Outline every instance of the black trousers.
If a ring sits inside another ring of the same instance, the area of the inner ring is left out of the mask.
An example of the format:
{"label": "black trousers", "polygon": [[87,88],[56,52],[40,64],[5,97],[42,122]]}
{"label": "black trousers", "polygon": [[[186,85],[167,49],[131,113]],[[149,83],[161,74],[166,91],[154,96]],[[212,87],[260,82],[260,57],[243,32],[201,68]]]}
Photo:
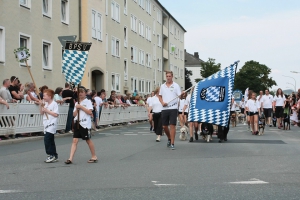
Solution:
{"label": "black trousers", "polygon": [[155,131],[156,135],[162,135],[162,122],[161,113],[153,113],[154,129],[154,133]]}
{"label": "black trousers", "polygon": [[54,139],[54,134],[47,132],[46,132],[44,136],[44,140],[45,150],[47,155],[55,156],[57,159],[58,155],[56,151],[56,147]]}

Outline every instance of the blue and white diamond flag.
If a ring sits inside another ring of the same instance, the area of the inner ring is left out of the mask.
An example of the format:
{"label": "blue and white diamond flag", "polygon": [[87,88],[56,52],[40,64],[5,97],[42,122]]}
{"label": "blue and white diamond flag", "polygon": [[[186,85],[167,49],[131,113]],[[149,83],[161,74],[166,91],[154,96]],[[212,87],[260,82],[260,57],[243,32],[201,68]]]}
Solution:
{"label": "blue and white diamond flag", "polygon": [[81,81],[84,73],[88,56],[88,53],[91,46],[91,43],[90,43],[89,43],[67,42],[65,48],[63,55],[62,68],[63,73],[65,76],[66,82],[73,83],[75,84],[73,85],[78,85]]}
{"label": "blue and white diamond flag", "polygon": [[230,113],[230,107],[232,94],[233,90],[235,73],[237,62],[236,63],[206,78],[201,81],[195,86],[194,91],[191,97],[190,103],[189,110],[188,120],[192,122],[205,122],[227,127]]}

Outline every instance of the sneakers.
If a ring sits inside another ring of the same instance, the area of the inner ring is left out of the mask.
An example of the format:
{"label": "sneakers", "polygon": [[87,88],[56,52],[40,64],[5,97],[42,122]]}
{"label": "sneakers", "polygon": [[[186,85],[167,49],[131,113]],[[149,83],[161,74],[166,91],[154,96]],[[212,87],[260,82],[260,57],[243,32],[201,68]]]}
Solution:
{"label": "sneakers", "polygon": [[167,145],[168,149],[171,145],[171,141],[169,140],[168,140]]}
{"label": "sneakers", "polygon": [[54,161],[55,160],[55,156],[48,155],[48,156],[45,162],[48,163],[50,163]]}
{"label": "sneakers", "polygon": [[160,135],[158,135],[156,141],[156,142],[160,142]]}
{"label": "sneakers", "polygon": [[151,131],[152,131],[153,127],[151,125],[150,130]]}
{"label": "sneakers", "polygon": [[170,147],[172,149],[170,150],[175,150],[175,147],[173,143]]}
{"label": "sneakers", "polygon": [[199,133],[195,132],[195,140],[198,140],[198,134]]}

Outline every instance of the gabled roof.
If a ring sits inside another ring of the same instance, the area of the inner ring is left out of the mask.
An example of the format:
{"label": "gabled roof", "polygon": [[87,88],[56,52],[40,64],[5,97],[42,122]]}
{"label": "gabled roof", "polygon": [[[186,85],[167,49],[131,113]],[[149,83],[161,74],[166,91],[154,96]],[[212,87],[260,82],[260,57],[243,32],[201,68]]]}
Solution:
{"label": "gabled roof", "polygon": [[200,59],[197,55],[198,55],[198,51],[197,53],[196,51],[194,55],[189,53],[185,51],[185,65],[198,65],[196,66],[202,65],[200,64],[204,62],[204,61]]}

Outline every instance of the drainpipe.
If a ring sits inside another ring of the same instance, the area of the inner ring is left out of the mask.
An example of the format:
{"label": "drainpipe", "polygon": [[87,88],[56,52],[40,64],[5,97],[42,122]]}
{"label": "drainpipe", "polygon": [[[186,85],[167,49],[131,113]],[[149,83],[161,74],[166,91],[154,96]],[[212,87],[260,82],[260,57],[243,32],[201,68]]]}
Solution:
{"label": "drainpipe", "polygon": [[79,35],[78,40],[81,41],[82,41],[82,32],[81,28],[82,24],[81,15],[81,0],[78,0],[79,6]]}

